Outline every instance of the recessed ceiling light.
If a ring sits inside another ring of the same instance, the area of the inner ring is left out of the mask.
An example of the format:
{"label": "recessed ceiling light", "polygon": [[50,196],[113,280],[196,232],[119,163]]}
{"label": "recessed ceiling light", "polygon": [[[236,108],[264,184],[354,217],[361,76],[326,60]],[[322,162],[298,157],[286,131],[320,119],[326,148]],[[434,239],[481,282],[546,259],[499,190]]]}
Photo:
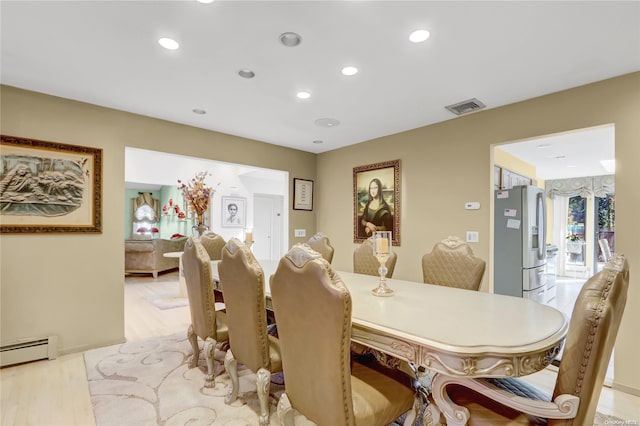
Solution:
{"label": "recessed ceiling light", "polygon": [[422,42],[426,40],[430,37],[430,32],[426,30],[417,30],[413,32],[409,35],[409,40],[414,43],[418,43]]}
{"label": "recessed ceiling light", "polygon": [[324,142],[321,140],[314,140],[313,143],[316,144],[321,144]]}
{"label": "recessed ceiling light", "polygon": [[197,0],[199,3],[208,4],[212,3],[216,0]]}
{"label": "recessed ceiling light", "polygon": [[358,69],[356,67],[352,66],[345,66],[341,71],[342,74],[346,76],[350,76],[354,75],[358,73]]}
{"label": "recessed ceiling light", "polygon": [[285,32],[279,36],[280,42],[284,45],[288,47],[294,47],[300,44],[301,42],[301,37],[299,34],[292,32]]}
{"label": "recessed ceiling light", "polygon": [[192,112],[199,115],[203,115],[206,114],[206,110],[202,109],[195,108],[197,109],[193,109]]}
{"label": "recessed ceiling light", "polygon": [[540,144],[535,147],[539,148],[546,148],[550,146],[552,144],[546,143],[542,143],[544,144]]}
{"label": "recessed ceiling light", "polygon": [[556,159],[564,159],[567,157],[564,155],[559,155],[554,157]]}
{"label": "recessed ceiling light", "polygon": [[334,127],[339,125],[341,123],[337,120],[332,118],[321,118],[314,121],[314,122],[317,126],[324,127]]}
{"label": "recessed ceiling light", "polygon": [[255,77],[255,73],[252,70],[248,69],[241,69],[238,71],[238,75],[244,78],[250,79],[251,78]]}
{"label": "recessed ceiling light", "polygon": [[311,94],[309,92],[303,91],[299,91],[301,92],[297,92],[296,96],[300,99],[306,99],[310,98]]}
{"label": "recessed ceiling light", "polygon": [[179,46],[178,42],[170,38],[161,38],[157,41],[161,46],[169,50],[175,50],[179,48]]}

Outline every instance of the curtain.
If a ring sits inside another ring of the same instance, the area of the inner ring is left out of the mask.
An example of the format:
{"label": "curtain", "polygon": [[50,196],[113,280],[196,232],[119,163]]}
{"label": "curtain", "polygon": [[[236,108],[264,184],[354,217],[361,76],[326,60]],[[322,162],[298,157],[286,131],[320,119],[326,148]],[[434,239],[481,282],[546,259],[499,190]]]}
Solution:
{"label": "curtain", "polygon": [[558,247],[558,251],[556,269],[557,276],[565,276],[566,243],[567,227],[566,228],[569,201],[569,197],[563,196],[558,196],[553,199],[553,227],[552,232],[554,241]]}
{"label": "curtain", "polygon": [[580,196],[583,198],[589,198],[594,196],[599,197],[604,197],[615,193],[615,175],[604,175],[602,176],[596,176],[573,178],[566,179],[548,180],[545,183],[546,191],[547,195],[550,199],[554,199],[558,196],[567,197]]}

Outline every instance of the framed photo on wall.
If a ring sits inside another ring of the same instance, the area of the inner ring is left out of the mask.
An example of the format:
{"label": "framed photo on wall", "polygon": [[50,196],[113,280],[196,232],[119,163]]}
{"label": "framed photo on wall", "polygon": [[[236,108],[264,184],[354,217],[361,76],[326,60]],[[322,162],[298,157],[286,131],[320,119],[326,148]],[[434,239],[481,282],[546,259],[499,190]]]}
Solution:
{"label": "framed photo on wall", "polygon": [[294,178],[294,199],[293,210],[302,210],[313,211],[313,195],[314,181],[304,179]]}
{"label": "framed photo on wall", "polygon": [[2,135],[1,134],[0,175],[0,233],[102,233],[101,215],[102,177],[102,149]]}
{"label": "framed photo on wall", "polygon": [[245,227],[246,223],[246,198],[240,197],[234,197],[222,196],[222,212],[221,216],[222,220],[222,227]]}
{"label": "framed photo on wall", "polygon": [[373,231],[392,231],[393,245],[400,246],[400,159],[385,162],[355,167],[353,171],[354,224],[354,242],[359,243],[371,237]]}

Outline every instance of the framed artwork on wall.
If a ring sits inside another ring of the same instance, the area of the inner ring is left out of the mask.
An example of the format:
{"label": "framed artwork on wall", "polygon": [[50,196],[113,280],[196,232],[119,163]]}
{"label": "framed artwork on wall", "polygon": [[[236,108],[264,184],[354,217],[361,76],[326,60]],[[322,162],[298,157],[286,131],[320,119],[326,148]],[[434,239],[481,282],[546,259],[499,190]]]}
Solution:
{"label": "framed artwork on wall", "polygon": [[1,134],[0,175],[0,233],[102,233],[101,211],[102,181],[102,149],[2,135]]}
{"label": "framed artwork on wall", "polygon": [[245,227],[246,223],[246,198],[240,197],[236,197],[222,196],[222,227]]}
{"label": "framed artwork on wall", "polygon": [[293,210],[302,210],[313,211],[313,195],[314,181],[304,179],[294,178],[294,199]]}
{"label": "framed artwork on wall", "polygon": [[353,171],[354,224],[354,242],[359,243],[371,237],[373,231],[392,231],[392,239],[393,245],[400,246],[400,159],[385,162],[355,167]]}

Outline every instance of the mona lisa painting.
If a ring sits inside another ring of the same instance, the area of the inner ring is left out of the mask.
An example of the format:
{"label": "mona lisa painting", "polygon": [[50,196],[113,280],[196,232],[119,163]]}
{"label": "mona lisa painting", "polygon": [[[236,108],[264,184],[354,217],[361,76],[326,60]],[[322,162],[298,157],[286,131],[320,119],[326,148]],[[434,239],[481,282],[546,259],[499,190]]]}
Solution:
{"label": "mona lisa painting", "polygon": [[392,231],[393,246],[400,246],[400,226],[399,222],[400,212],[400,159],[385,162],[355,167],[353,173],[354,219],[354,242],[359,243],[371,237],[374,231]]}

